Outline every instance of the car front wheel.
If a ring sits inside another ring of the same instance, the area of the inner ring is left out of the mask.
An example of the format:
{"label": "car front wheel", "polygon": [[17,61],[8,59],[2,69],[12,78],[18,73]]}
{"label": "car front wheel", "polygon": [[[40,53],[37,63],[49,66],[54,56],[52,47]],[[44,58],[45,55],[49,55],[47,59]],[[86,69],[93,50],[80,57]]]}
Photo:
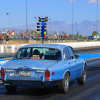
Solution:
{"label": "car front wheel", "polygon": [[80,85],[84,85],[86,81],[87,70],[85,65],[84,67],[84,70],[82,76],[81,77],[77,79],[78,84]]}
{"label": "car front wheel", "polygon": [[69,73],[67,72],[64,76],[64,78],[62,82],[60,84],[58,88],[59,92],[62,93],[67,93],[69,88]]}
{"label": "car front wheel", "polygon": [[6,90],[9,92],[15,92],[17,89],[17,87],[13,87],[11,86],[5,85]]}

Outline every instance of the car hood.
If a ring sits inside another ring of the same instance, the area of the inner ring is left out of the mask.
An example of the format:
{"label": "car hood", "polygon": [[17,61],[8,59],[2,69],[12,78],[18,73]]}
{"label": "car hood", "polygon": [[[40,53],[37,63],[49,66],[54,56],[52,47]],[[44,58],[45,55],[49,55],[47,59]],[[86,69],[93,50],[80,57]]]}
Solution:
{"label": "car hood", "polygon": [[42,60],[36,59],[38,60],[32,59],[22,59],[20,60],[15,60],[9,61],[3,65],[3,68],[8,69],[19,69],[17,68],[27,66],[27,68],[32,68],[34,70],[46,70],[50,67],[51,67],[59,62],[55,61],[49,60]]}

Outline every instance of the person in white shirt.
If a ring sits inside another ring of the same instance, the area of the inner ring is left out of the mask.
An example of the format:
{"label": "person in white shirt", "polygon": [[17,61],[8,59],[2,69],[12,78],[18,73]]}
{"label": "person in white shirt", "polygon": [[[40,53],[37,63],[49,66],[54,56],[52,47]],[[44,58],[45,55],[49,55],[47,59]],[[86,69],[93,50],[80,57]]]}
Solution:
{"label": "person in white shirt", "polygon": [[14,38],[15,31],[13,31],[12,34],[12,38]]}

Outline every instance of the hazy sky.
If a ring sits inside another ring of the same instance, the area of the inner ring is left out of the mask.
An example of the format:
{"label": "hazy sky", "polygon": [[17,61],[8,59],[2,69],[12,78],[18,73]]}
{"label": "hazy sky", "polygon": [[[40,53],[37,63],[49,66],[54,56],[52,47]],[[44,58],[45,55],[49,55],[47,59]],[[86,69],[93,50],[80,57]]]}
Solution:
{"label": "hazy sky", "polygon": [[[32,0],[27,0],[27,2],[28,24],[32,23],[36,24],[36,20],[35,17],[46,16],[50,18],[52,22],[53,21],[63,21],[65,20],[67,24],[72,24],[72,7],[73,1],[74,1],[74,22],[80,23],[81,22],[85,20],[87,20],[92,21],[92,22],[96,20],[97,16],[97,0]],[[12,27],[25,25],[26,23],[26,0],[0,0],[0,28],[8,27],[9,25],[9,15],[6,15],[6,13],[10,13],[10,26]],[[98,18],[100,21],[100,2],[99,0],[98,7]]]}

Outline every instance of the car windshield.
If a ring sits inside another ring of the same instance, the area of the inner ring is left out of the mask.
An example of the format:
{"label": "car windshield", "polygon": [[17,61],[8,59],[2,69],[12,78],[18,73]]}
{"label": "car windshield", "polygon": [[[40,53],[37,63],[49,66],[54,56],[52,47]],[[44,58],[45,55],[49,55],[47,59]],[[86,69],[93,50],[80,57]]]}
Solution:
{"label": "car windshield", "polygon": [[51,60],[61,60],[61,51],[59,49],[51,48],[46,48],[42,47],[44,48],[41,48],[37,47],[39,48],[34,47],[32,48],[25,48],[19,49],[19,50],[16,54],[14,58],[15,60],[18,59],[38,59]]}

